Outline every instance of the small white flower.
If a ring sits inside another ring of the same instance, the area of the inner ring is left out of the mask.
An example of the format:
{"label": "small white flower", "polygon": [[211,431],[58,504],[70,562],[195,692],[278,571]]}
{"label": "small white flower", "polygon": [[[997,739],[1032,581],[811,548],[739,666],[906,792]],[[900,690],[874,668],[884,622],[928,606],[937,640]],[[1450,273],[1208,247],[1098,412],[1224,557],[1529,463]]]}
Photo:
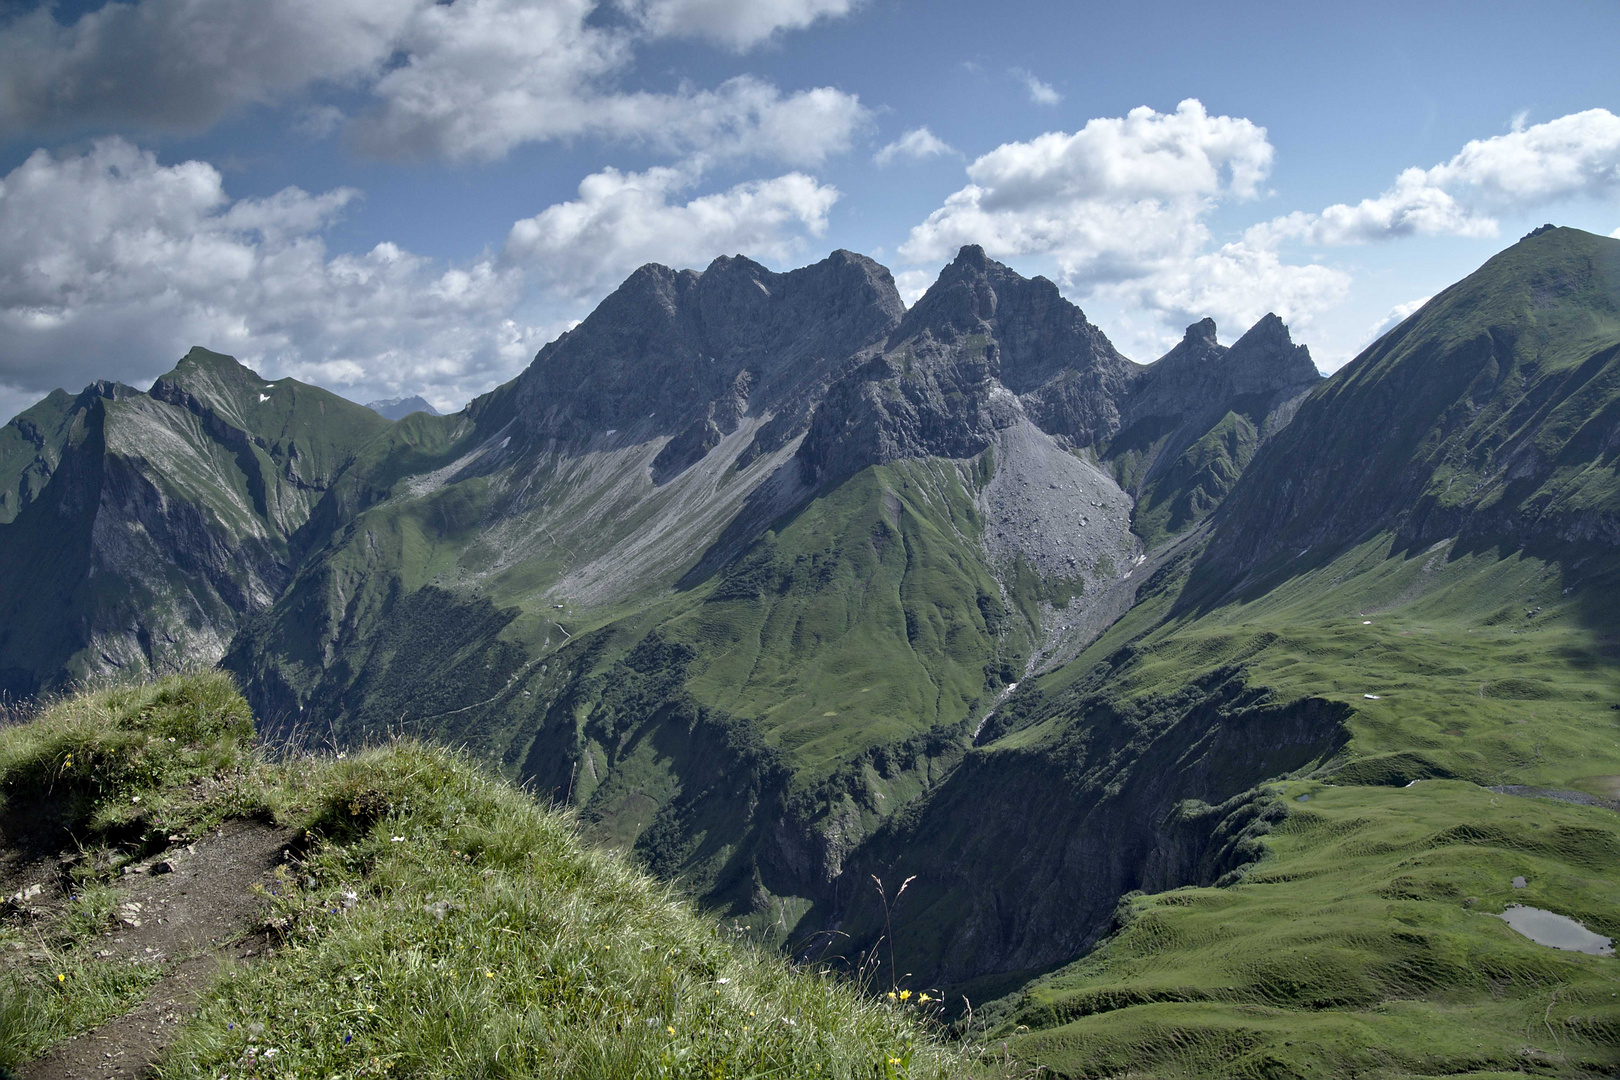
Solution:
{"label": "small white flower", "polygon": [[394,843],[404,842],[406,838],[402,836],[391,836],[391,842]]}

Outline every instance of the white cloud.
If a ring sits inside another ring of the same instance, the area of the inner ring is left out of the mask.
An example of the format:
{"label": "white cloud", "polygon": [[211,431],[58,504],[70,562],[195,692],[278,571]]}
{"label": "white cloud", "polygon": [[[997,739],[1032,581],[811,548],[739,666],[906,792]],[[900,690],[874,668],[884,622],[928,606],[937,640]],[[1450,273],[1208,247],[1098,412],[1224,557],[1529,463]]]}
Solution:
{"label": "white cloud", "polygon": [[814,164],[845,149],[870,118],[855,96],[826,87],[785,95],[771,84],[748,75],[734,78],[709,91],[685,87],[671,93],[621,93],[603,89],[603,81],[630,65],[632,44],[622,32],[587,24],[596,0],[460,0],[425,10],[401,45],[408,59],[380,79],[374,88],[375,106],[356,121],[355,134],[360,144],[375,155],[495,159],[521,144],[587,135],[645,143],[669,153],[768,157],[796,164]]}
{"label": "white cloud", "polygon": [[1035,104],[1051,106],[1061,102],[1062,96],[1049,84],[1041,80],[1032,73],[1024,69],[1014,68],[1010,73],[1025,85],[1031,100]]}
{"label": "white cloud", "polygon": [[138,3],[109,3],[66,27],[56,22],[51,3],[0,24],[0,132],[96,125],[136,124],[159,130],[198,131],[240,106],[279,100],[321,80],[349,81],[375,72],[395,48],[395,42],[423,6],[424,0],[142,0]]}
{"label": "white cloud", "polygon": [[1341,302],[1348,294],[1350,279],[1344,271],[1319,265],[1285,264],[1274,249],[1238,241],[1198,254],[1186,261],[1169,264],[1141,278],[1103,287],[1109,297],[1161,314],[1161,324],[1177,328],[1207,316],[1242,333],[1269,312],[1274,312],[1296,332],[1309,327],[1318,313]]}
{"label": "white cloud", "polygon": [[557,295],[578,299],[600,294],[644,262],[658,262],[676,266],[705,265],[721,252],[738,252],[765,259],[786,259],[802,249],[804,234],[821,237],[827,229],[829,210],[840,194],[801,172],[739,184],[723,192],[697,197],[681,204],[670,198],[692,186],[698,177],[683,168],[654,168],[638,174],[609,169],[593,174],[580,183],[578,200],[557,204],[512,226],[503,255],[530,268],[531,274]]}
{"label": "white cloud", "polygon": [[1620,239],[1620,228],[1618,228],[1609,235],[1613,238]]}
{"label": "white cloud", "polygon": [[1228,325],[1246,326],[1270,310],[1299,325],[1346,295],[1348,277],[1334,268],[1285,264],[1264,236],[1217,247],[1205,219],[1222,200],[1257,198],[1270,171],[1274,153],[1264,129],[1243,118],[1210,115],[1197,100],[1186,100],[1172,114],[1139,107],[1123,118],[1095,118],[1077,133],[1052,132],[1029,141],[1004,144],[968,166],[969,183],[913,230],[899,251],[909,263],[936,263],[950,257],[961,244],[980,243],[994,258],[1037,257],[1052,264],[1062,285],[1081,294],[1145,307],[1174,329],[1209,314]]}
{"label": "white cloud", "polygon": [[957,153],[953,148],[933,134],[928,127],[924,126],[904,133],[901,138],[886,145],[878,151],[873,160],[879,167],[885,167],[899,157],[903,157],[918,160],[929,157]]}
{"label": "white cloud", "polygon": [[1574,196],[1603,197],[1620,189],[1620,118],[1605,109],[1592,109],[1526,128],[1520,113],[1510,133],[1470,142],[1448,161],[1427,169],[1407,168],[1388,191],[1354,205],[1336,204],[1317,214],[1298,212],[1257,227],[1275,239],[1292,238],[1323,245],[1362,243],[1417,234],[1491,237],[1499,231],[1493,212],[1525,211]]}
{"label": "white cloud", "polygon": [[[68,26],[57,24],[48,5],[0,25],[0,132],[77,129],[89,125],[134,125],[163,130],[201,130],[233,110],[256,103],[289,101],[331,85],[358,94],[363,104],[357,117],[348,117],[329,101],[306,106],[297,128],[321,137],[347,124],[359,147],[382,157],[498,158],[520,144],[587,136],[629,141],[677,154],[767,157],[810,165],[845,149],[871,118],[856,96],[826,86],[789,94],[754,76],[738,77],[710,90],[685,86],[670,92],[625,92],[613,84],[631,69],[648,28],[593,21],[601,0],[234,0],[140,0],[109,4]],[[641,17],[671,33],[709,28],[736,41],[848,11],[848,0],[640,0]]]}
{"label": "white cloud", "polygon": [[266,199],[230,200],[217,169],[199,160],[161,166],[152,154],[119,139],[106,139],[84,153],[57,158],[38,150],[0,183],[0,384],[36,395],[59,384],[73,390],[100,376],[140,383],[166,370],[190,345],[199,344],[235,355],[270,375],[289,374],[371,396],[421,391],[441,405],[457,405],[526,362],[542,336],[510,316],[521,298],[522,274],[487,259],[449,269],[385,242],[365,254],[329,256],[319,235],[359,194],[347,188],[314,196],[292,187]]}
{"label": "white cloud", "polygon": [[653,36],[703,37],[741,51],[760,43],[780,31],[805,28],[819,19],[840,17],[849,13],[855,5],[854,0],[621,0],[621,5]]}
{"label": "white cloud", "polygon": [[1599,107],[1487,139],[1470,141],[1454,158],[1428,171],[1431,181],[1448,189],[1471,189],[1486,205],[1504,208],[1538,205],[1577,195],[1605,195],[1620,188],[1620,117]]}
{"label": "white cloud", "polygon": [[895,275],[896,286],[904,303],[909,307],[915,304],[937,280],[939,274],[935,271],[915,269],[903,271]]}
{"label": "white cloud", "polygon": [[1426,296],[1396,305],[1381,319],[1368,328],[1356,349],[1358,353],[1417,312],[1431,300],[1432,296]]}
{"label": "white cloud", "polygon": [[1273,152],[1264,130],[1245,119],[1208,115],[1199,101],[1187,100],[1170,115],[1139,107],[1124,118],[1095,118],[1077,133],[1048,133],[1027,142],[1007,143],[978,158],[966,169],[970,184],[948,197],[944,205],[912,230],[900,253],[911,263],[936,262],[950,257],[961,244],[978,243],[996,258],[1035,254],[1053,255],[1066,277],[1076,282],[1123,280],[1139,276],[1168,258],[1193,256],[1210,238],[1201,218],[1218,198],[1254,196],[1270,168]]}

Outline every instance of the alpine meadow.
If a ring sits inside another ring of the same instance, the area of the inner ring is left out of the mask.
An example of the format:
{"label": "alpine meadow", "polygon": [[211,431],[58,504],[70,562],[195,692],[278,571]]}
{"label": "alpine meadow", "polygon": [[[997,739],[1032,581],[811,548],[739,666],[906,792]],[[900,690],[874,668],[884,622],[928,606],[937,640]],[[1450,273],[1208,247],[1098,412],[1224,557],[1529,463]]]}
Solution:
{"label": "alpine meadow", "polygon": [[[0,1078],[744,1078],[1179,1080],[1602,1078],[1620,1076],[1620,229],[1620,118],[1590,103],[1620,89],[1599,45],[1620,20],[1574,5],[1545,16],[1578,63],[1515,8],[1440,32],[1440,12],[1369,11],[1367,28],[1318,12],[1281,27],[1255,3],[1229,17],[1171,2],[1083,19],[1040,2],[1007,27],[951,4],[930,15],[903,0],[341,0],[320,11],[285,0],[29,0],[0,23],[0,399],[21,409],[0,430]],[[1418,119],[1388,82],[1413,78],[1418,55],[1445,83]],[[1535,92],[1498,133],[1453,145],[1451,129]],[[1319,87],[1352,71],[1335,49],[1368,52],[1364,101]],[[1189,40],[1168,46],[1147,19],[1186,20]]]}

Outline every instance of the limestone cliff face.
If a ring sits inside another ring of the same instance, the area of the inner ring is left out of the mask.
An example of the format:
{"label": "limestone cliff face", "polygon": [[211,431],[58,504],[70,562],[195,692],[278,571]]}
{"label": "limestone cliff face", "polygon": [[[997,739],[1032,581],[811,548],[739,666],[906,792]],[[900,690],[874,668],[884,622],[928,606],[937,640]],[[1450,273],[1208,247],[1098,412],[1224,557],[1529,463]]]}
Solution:
{"label": "limestone cliff face", "polygon": [[964,248],[877,351],[830,388],[809,429],[799,455],[810,476],[823,479],[847,475],[872,464],[918,456],[972,457],[991,445],[996,433],[1026,414],[1045,431],[1075,446],[1092,444],[1118,428],[1118,401],[1135,376],[1134,366],[1045,278],[1025,279],[971,245]]}
{"label": "limestone cliff face", "polygon": [[532,365],[488,406],[494,415],[509,416],[535,445],[580,443],[612,430],[636,441],[669,437],[668,453],[656,463],[657,480],[666,481],[710,451],[747,416],[770,418],[751,458],[782,446],[798,433],[811,408],[842,363],[888,335],[904,310],[889,271],[863,256],[840,250],[819,263],[780,275],[744,257],[719,258],[701,273],[651,265],[640,268],[581,324],[541,350]]}

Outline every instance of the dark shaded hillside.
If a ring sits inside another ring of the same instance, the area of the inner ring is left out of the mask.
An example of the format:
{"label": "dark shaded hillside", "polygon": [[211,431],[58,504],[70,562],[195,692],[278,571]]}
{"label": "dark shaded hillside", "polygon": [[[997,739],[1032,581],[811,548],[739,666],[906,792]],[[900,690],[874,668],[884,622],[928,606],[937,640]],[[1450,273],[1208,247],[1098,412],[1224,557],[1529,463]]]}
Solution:
{"label": "dark shaded hillside", "polygon": [[1329,557],[1377,532],[1392,529],[1399,548],[1417,551],[1449,536],[1466,545],[1501,542],[1551,552],[1567,547],[1612,550],[1620,537],[1620,241],[1562,228],[1541,230],[1496,256],[1473,275],[1445,290],[1332,378],[1302,406],[1294,424],[1262,451],[1226,506],[1200,585],[1222,591],[1259,568],[1279,573]]}

